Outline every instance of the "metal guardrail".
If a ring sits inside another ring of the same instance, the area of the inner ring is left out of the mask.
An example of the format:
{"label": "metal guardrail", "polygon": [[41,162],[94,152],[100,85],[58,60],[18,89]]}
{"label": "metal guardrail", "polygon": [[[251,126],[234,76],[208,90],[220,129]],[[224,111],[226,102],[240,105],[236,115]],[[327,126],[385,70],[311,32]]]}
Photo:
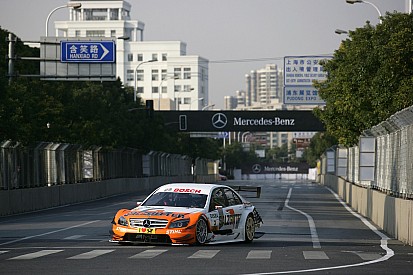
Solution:
{"label": "metal guardrail", "polygon": [[[322,157],[320,161],[321,174],[326,174],[328,173],[343,177],[348,181],[364,187],[376,189],[393,196],[405,198],[413,199],[413,105],[393,115],[388,119],[364,132],[360,140],[366,137],[374,138],[375,146],[372,152],[374,155],[371,160],[361,154],[360,145],[349,148],[339,148],[341,147],[330,148]],[[373,171],[371,180],[362,180],[362,172],[360,168],[365,162],[372,162],[371,171]],[[344,149],[347,157],[340,159],[337,152]],[[334,153],[334,159],[328,159],[328,151]],[[333,170],[329,170],[328,164],[334,161]],[[344,166],[343,162],[346,162]],[[344,173],[339,171],[345,171]]]}
{"label": "metal guardrail", "polygon": [[108,150],[95,146],[85,148],[80,145],[57,143],[49,143],[43,142],[31,147],[24,146],[18,142],[10,141],[2,141],[0,145],[0,190],[7,190],[21,188],[30,188],[66,184],[70,184],[118,178],[128,178],[162,176],[205,175],[212,174],[208,166],[211,161],[204,159],[193,159],[187,156],[153,151],[144,156],[138,150],[131,148]]}

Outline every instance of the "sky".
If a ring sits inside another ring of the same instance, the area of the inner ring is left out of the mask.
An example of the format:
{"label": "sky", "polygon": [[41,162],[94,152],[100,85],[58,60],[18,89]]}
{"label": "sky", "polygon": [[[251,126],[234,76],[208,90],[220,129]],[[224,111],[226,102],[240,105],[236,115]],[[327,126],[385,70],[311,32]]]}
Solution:
{"label": "sky", "polygon": [[[144,41],[184,41],[187,45],[187,55],[199,55],[209,60],[209,104],[215,104],[215,108],[224,108],[224,96],[235,96],[236,90],[245,90],[245,75],[251,71],[264,68],[266,64],[276,64],[283,68],[283,57],[288,56],[299,56],[333,54],[345,36],[336,34],[335,29],[350,30],[365,26],[367,20],[374,25],[379,23],[379,13],[371,4],[347,4],[345,0],[127,0],[132,5],[131,19],[145,22]],[[24,41],[38,41],[45,33],[45,24],[47,16],[55,7],[66,4],[68,0],[0,0],[0,27],[14,33]],[[409,0],[368,0],[378,7],[383,16],[387,12],[406,12]],[[69,20],[68,9],[60,9],[51,15],[49,33],[54,33],[52,21]]]}

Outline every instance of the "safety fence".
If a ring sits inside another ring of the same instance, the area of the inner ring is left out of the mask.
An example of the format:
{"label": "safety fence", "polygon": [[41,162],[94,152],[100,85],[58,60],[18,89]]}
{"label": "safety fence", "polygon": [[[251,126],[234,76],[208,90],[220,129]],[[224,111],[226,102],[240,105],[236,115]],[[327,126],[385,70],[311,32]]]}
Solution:
{"label": "safety fence", "polygon": [[378,190],[392,196],[413,199],[413,105],[407,108],[393,115],[388,119],[375,126],[368,130],[364,131],[363,136],[360,137],[358,146],[347,148],[336,146],[328,149],[322,157],[319,163],[320,174],[333,174],[343,178],[350,182],[361,186]]}
{"label": "safety fence", "polygon": [[10,141],[2,141],[0,145],[0,190],[8,190],[22,188],[28,188],[78,183],[120,178],[133,178],[163,176],[206,175],[214,173],[213,161],[201,158],[193,159],[187,156],[153,151],[144,155],[134,148],[113,149],[109,150],[95,146],[86,148],[80,145],[42,142],[33,146],[23,146],[20,142]]}

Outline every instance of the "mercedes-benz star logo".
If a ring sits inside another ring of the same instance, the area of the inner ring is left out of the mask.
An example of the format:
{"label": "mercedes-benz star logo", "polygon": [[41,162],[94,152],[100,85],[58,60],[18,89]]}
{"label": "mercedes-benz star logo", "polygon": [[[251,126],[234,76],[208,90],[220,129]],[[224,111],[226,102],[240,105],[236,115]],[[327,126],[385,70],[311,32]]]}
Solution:
{"label": "mercedes-benz star logo", "polygon": [[252,170],[254,173],[258,173],[257,174],[261,172],[261,168],[260,164],[255,164],[252,166]]}
{"label": "mercedes-benz star logo", "polygon": [[147,220],[147,219],[143,221],[143,225],[145,228],[149,228],[151,224],[150,221],[151,220]]}
{"label": "mercedes-benz star logo", "polygon": [[220,129],[225,127],[227,123],[227,116],[222,113],[217,113],[213,115],[212,120],[212,124],[215,128]]}

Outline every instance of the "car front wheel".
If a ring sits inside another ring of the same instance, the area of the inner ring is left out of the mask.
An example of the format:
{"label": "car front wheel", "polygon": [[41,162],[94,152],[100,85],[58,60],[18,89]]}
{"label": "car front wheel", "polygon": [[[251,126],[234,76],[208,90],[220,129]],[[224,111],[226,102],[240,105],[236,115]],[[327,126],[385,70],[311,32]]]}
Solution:
{"label": "car front wheel", "polygon": [[245,223],[245,242],[249,242],[248,243],[253,241],[255,233],[255,223],[254,219],[252,215],[248,215],[248,216]]}
{"label": "car front wheel", "polygon": [[207,239],[208,229],[206,220],[204,218],[200,218],[197,223],[196,226],[196,240],[197,244],[203,244],[205,243]]}

